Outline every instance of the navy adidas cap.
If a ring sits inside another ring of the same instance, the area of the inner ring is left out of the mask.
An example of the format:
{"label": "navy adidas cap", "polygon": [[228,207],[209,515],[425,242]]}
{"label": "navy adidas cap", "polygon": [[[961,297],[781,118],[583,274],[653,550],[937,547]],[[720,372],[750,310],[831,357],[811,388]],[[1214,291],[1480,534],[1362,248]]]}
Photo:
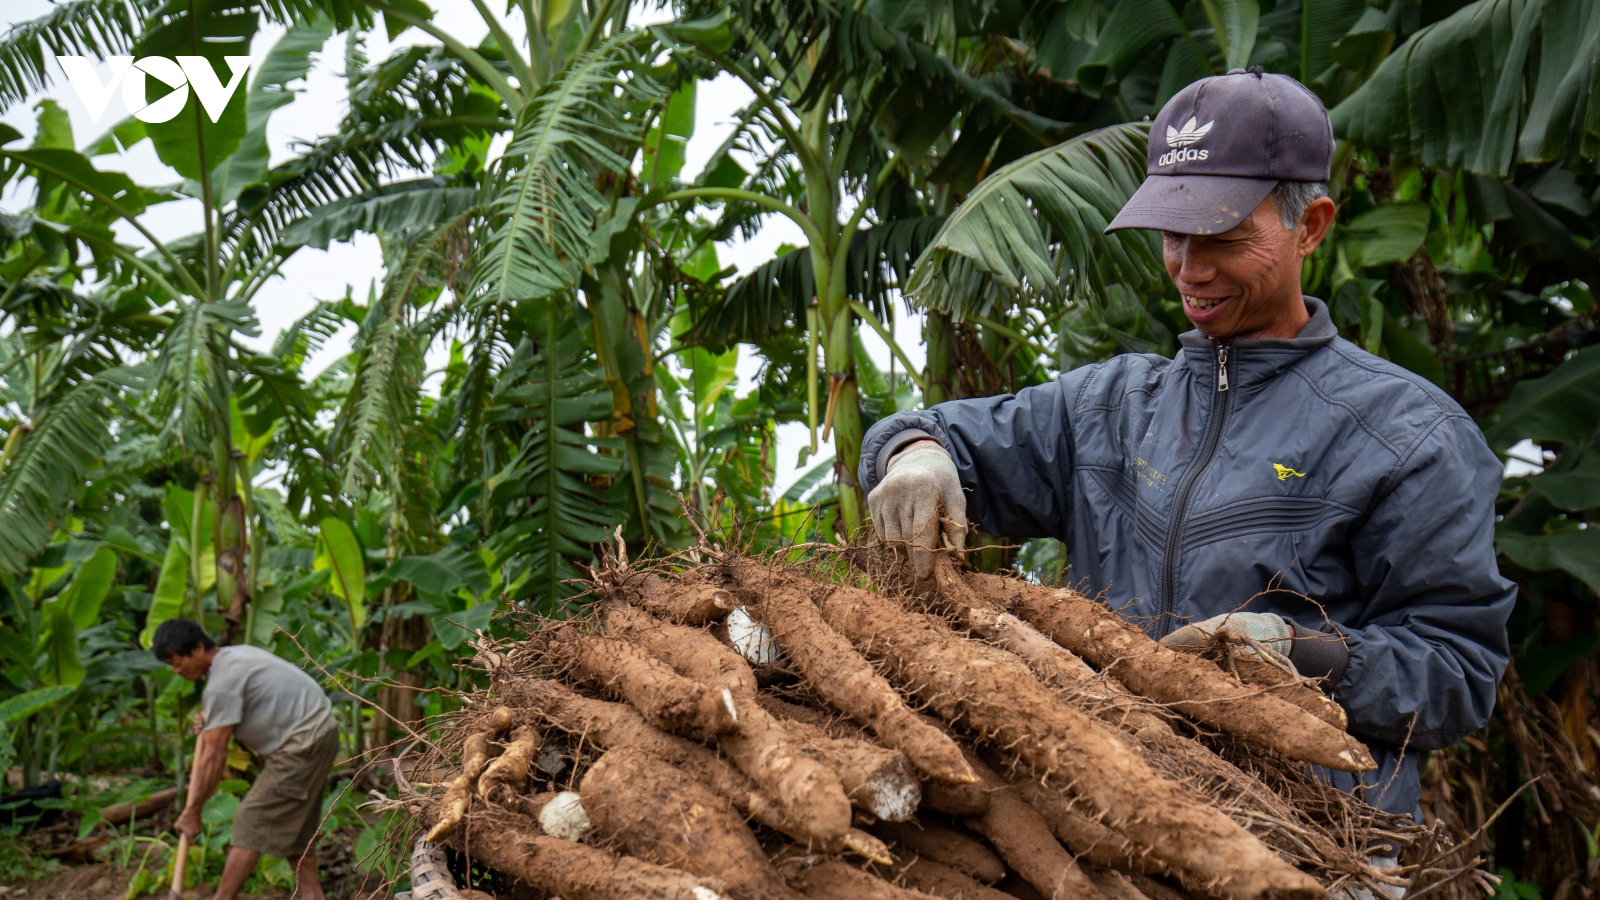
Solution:
{"label": "navy adidas cap", "polygon": [[1330,176],[1335,141],[1326,109],[1314,93],[1289,76],[1263,73],[1258,67],[1251,70],[1237,69],[1192,83],[1170,99],[1153,122],[1148,143],[1147,178],[1105,231],[1140,228],[1196,235],[1219,234],[1230,230],[1257,208],[1279,181],[1326,182]]}

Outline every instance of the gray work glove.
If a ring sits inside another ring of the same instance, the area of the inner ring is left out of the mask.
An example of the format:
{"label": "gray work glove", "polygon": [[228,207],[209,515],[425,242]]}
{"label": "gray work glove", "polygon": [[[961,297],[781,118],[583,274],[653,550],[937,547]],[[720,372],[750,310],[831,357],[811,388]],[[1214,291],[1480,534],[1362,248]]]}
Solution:
{"label": "gray work glove", "polygon": [[1269,613],[1236,612],[1217,616],[1178,628],[1159,642],[1165,647],[1182,651],[1192,650],[1208,644],[1219,631],[1224,629],[1254,638],[1270,650],[1286,658],[1293,644],[1294,628],[1281,616]]}
{"label": "gray work glove", "polygon": [[955,464],[947,452],[934,441],[914,444],[894,456],[883,479],[867,498],[874,529],[882,541],[907,545],[917,579],[931,577],[935,552],[940,551],[942,535],[944,548],[963,550],[967,530],[966,503]]}

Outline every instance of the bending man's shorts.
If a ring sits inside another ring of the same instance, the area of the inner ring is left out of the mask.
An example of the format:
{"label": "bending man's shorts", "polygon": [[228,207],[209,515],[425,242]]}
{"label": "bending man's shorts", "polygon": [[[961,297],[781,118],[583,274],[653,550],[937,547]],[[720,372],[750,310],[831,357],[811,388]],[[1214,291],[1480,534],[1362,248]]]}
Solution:
{"label": "bending man's shorts", "polygon": [[330,719],[316,733],[312,739],[293,749],[286,747],[268,757],[259,776],[239,806],[235,819],[232,846],[285,859],[293,863],[309,850],[321,825],[323,797],[329,774],[339,749],[339,733],[336,725]]}

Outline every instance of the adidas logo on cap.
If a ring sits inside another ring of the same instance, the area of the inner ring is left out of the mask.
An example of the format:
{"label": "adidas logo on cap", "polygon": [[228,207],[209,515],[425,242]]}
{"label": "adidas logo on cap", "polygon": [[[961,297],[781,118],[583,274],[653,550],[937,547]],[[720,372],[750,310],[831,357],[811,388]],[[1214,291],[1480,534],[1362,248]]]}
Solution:
{"label": "adidas logo on cap", "polygon": [[1197,143],[1207,135],[1215,123],[1211,121],[1202,126],[1197,124],[1197,117],[1192,117],[1179,129],[1169,125],[1166,129],[1166,144],[1174,149],[1157,158],[1157,165],[1162,167],[1188,161],[1199,161],[1208,159],[1209,151],[1190,149],[1190,145]]}

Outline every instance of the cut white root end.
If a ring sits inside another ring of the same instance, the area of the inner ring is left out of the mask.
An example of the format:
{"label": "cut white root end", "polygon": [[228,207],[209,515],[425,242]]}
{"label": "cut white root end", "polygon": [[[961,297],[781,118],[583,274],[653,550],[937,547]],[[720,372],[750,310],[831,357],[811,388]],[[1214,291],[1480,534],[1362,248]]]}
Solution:
{"label": "cut white root end", "polygon": [[692,894],[693,900],[721,900],[721,895],[710,889],[702,886],[697,886],[692,889]]}
{"label": "cut white root end", "polygon": [[547,835],[574,842],[581,841],[592,828],[592,824],[582,805],[580,795],[571,791],[558,794],[547,803],[540,812],[538,824]]}
{"label": "cut white root end", "polygon": [[738,714],[732,693],[729,689],[725,688],[721,692],[722,701],[730,716],[733,722],[737,724],[739,720]]}
{"label": "cut white root end", "polygon": [[891,822],[904,822],[914,817],[921,802],[922,794],[921,784],[908,770],[903,769],[892,774],[888,773],[861,786],[851,798],[863,800],[866,809],[879,819]]}
{"label": "cut white root end", "polygon": [[750,662],[757,665],[769,665],[778,662],[779,649],[771,630],[754,619],[745,607],[741,606],[729,614],[726,621],[730,641],[734,648]]}

